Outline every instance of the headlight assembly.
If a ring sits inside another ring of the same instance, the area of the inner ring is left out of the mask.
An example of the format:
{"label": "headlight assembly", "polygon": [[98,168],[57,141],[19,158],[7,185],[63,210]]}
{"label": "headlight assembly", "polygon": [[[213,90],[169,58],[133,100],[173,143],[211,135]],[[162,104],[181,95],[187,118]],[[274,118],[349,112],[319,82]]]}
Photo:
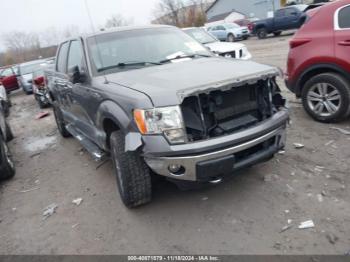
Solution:
{"label": "headlight assembly", "polygon": [[186,142],[186,136],[184,128],[183,119],[181,110],[179,106],[171,106],[173,107],[168,107],[148,109],[134,109],[134,119],[138,127],[140,132],[144,135],[162,134],[167,138],[169,142],[173,144],[182,143]]}

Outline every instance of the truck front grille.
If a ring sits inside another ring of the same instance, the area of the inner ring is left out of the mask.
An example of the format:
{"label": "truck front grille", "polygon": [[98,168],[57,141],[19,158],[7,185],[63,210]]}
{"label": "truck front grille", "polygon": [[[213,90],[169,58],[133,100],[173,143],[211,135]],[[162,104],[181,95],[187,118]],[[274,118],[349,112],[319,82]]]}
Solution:
{"label": "truck front grille", "polygon": [[227,91],[216,90],[209,93],[201,94],[185,98],[181,106],[188,138],[190,142],[226,135],[248,128],[271,116],[272,114],[272,105],[270,91],[267,81],[259,81],[257,84],[234,87]]}

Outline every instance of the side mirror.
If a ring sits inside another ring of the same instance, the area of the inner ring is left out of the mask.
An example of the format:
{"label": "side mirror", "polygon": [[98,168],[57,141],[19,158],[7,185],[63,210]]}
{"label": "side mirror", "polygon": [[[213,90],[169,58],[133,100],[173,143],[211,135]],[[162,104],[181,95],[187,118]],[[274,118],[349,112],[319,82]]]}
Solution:
{"label": "side mirror", "polygon": [[86,77],[85,73],[81,72],[80,71],[78,66],[72,66],[68,71],[69,80],[74,84],[79,83],[84,83],[86,79]]}

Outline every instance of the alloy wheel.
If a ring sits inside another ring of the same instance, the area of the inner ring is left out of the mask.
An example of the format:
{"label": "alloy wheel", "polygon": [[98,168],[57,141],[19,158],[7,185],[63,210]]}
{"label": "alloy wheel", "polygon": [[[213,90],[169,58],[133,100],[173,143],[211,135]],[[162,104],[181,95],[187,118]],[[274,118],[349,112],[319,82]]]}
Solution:
{"label": "alloy wheel", "polygon": [[310,109],[316,114],[323,117],[328,117],[333,115],[339,111],[342,102],[341,100],[341,96],[337,88],[330,84],[326,83],[317,83],[311,87],[307,95],[307,102]]}

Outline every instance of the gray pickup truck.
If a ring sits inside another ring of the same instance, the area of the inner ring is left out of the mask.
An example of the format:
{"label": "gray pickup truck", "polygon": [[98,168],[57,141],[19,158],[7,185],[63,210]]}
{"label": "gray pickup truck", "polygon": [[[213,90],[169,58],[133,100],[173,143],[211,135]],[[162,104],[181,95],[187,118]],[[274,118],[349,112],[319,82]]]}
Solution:
{"label": "gray pickup truck", "polygon": [[77,38],[61,43],[58,50],[55,69],[46,73],[58,129],[63,137],[74,136],[97,159],[111,157],[121,198],[127,207],[133,207],[150,202],[152,193],[151,175],[162,175],[175,182],[219,183],[224,177],[239,169],[270,159],[279,150],[285,146],[286,127],[289,117],[285,102],[275,81],[280,71],[276,68],[248,61],[242,61],[216,56],[178,28],[167,26],[149,26],[147,27],[125,27]]}

